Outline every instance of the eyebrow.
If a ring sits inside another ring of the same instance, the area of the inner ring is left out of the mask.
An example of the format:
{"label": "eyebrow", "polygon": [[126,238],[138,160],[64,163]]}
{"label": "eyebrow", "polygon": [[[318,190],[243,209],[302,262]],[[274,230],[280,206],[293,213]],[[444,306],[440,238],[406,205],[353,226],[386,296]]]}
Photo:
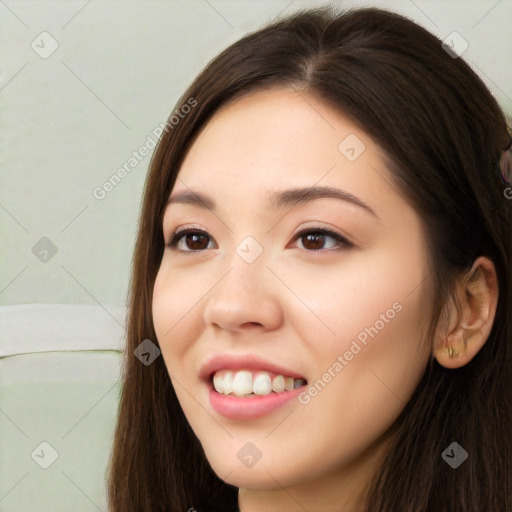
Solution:
{"label": "eyebrow", "polygon": [[[375,217],[380,218],[373,209],[357,197],[346,191],[326,186],[311,186],[289,189],[271,193],[267,195],[267,200],[271,208],[276,209],[288,206],[295,206],[307,203],[314,200],[322,198],[335,198],[356,205]],[[215,211],[216,207],[215,201],[211,198],[199,192],[195,192],[191,190],[184,190],[184,191],[172,194],[167,201],[167,205],[175,203],[195,205]]]}

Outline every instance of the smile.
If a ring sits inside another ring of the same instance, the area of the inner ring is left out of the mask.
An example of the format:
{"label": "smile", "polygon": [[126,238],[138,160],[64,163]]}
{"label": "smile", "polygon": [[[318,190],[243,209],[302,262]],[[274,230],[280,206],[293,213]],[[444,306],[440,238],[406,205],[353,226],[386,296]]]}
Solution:
{"label": "smile", "polygon": [[271,413],[299,395],[307,384],[305,377],[295,370],[278,365],[270,359],[265,359],[253,354],[217,354],[207,360],[201,367],[199,375],[205,386],[205,390],[208,394],[208,402],[212,409],[220,415],[230,419],[247,420],[255,419]]}

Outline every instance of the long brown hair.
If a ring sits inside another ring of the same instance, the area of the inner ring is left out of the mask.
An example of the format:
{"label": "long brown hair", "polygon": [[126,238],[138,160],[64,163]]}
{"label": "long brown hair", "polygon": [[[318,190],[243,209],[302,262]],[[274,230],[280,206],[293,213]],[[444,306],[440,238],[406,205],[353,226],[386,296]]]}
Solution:
{"label": "long brown hair", "polygon": [[[146,338],[158,345],[152,321],[152,291],[164,249],[162,222],[163,208],[176,180],[181,162],[199,130],[221,106],[234,98],[267,87],[293,88],[311,92],[348,116],[381,146],[396,185],[423,218],[428,238],[434,296],[429,334],[433,334],[457,274],[470,268],[475,258],[484,254],[494,261],[499,281],[499,300],[493,328],[488,341],[470,363],[454,371],[443,368],[432,357],[412,398],[394,424],[395,435],[390,450],[366,491],[365,512],[464,512],[512,510],[512,389],[511,368],[512,318],[512,201],[506,199],[497,166],[501,151],[510,144],[510,127],[496,100],[464,60],[446,52],[439,39],[401,15],[374,8],[338,13],[327,7],[295,13],[237,41],[209,63],[179,100],[176,111],[187,113],[168,125],[154,153],[146,182],[132,267],[123,386],[109,474],[109,512],[237,511],[237,489],[219,480],[211,468],[181,409],[161,356],[147,367],[134,356],[134,349]],[[455,471],[440,455],[455,440],[470,454],[467,460]],[[183,108],[195,101],[194,108]]]}

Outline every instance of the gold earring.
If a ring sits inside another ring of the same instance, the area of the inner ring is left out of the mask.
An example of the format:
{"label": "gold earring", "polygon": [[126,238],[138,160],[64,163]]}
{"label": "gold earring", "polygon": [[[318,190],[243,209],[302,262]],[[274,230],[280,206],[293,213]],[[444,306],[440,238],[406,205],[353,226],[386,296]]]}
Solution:
{"label": "gold earring", "polygon": [[450,346],[445,349],[447,352],[449,357],[452,358],[457,357],[459,354],[459,352],[453,349],[454,348]]}

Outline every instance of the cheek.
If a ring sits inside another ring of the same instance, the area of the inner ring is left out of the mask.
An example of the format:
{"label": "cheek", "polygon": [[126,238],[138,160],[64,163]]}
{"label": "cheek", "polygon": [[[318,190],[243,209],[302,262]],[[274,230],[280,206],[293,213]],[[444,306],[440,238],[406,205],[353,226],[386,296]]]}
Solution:
{"label": "cheek", "polygon": [[336,300],[325,301],[326,307],[318,315],[330,320],[330,325],[334,333],[326,333],[323,354],[317,353],[324,366],[334,361],[338,355],[346,355],[347,364],[343,372],[356,390],[359,382],[360,395],[354,403],[361,399],[364,404],[366,394],[375,386],[377,395],[383,393],[398,404],[405,404],[422,373],[428,359],[428,346],[422,342],[429,316],[428,299],[425,292],[426,263],[421,244],[413,245],[416,249],[405,255],[400,251],[383,251],[358,260],[351,269],[340,278],[331,278],[331,289],[335,288]]}
{"label": "cheek", "polygon": [[201,413],[196,400],[190,400],[190,394],[186,391],[193,389],[197,382],[197,374],[190,361],[194,358],[194,352],[197,348],[196,340],[200,338],[202,326],[197,317],[200,298],[206,294],[207,289],[201,290],[205,285],[204,280],[195,278],[187,272],[172,270],[164,261],[157,275],[153,291],[152,310],[154,327],[164,362],[179,402],[187,418],[201,417]]}
{"label": "cheek", "polygon": [[[340,445],[340,451],[348,450],[346,443],[350,438],[354,455],[389,429],[409,401],[424,372],[428,359],[428,351],[424,350],[421,343],[422,332],[417,328],[417,320],[420,316],[422,298],[418,292],[401,301],[402,310],[393,310],[396,314],[383,325],[370,320],[359,329],[359,336],[339,336],[325,348],[322,354],[311,352],[310,359],[319,361],[312,380],[301,400],[307,412],[303,421],[319,422],[326,425],[324,432],[325,439],[335,439],[337,432],[344,432]],[[333,454],[333,464],[336,458]]]}
{"label": "cheek", "polygon": [[[290,300],[287,307],[296,330],[300,335],[303,345],[302,359],[310,362],[308,378],[312,380],[302,403],[315,402],[319,409],[310,416],[332,414],[325,411],[360,411],[342,419],[346,427],[361,425],[374,426],[378,423],[373,415],[378,411],[382,412],[382,426],[399,413],[412,394],[428,362],[429,352],[423,338],[429,316],[428,301],[425,293],[426,261],[419,243],[417,249],[404,256],[402,251],[385,250],[347,258],[346,262],[335,269],[324,267],[316,270],[313,278],[296,268],[283,267],[284,279],[297,296]],[[322,403],[330,403],[332,408],[322,409]]]}
{"label": "cheek", "polygon": [[205,296],[209,288],[208,281],[197,276],[192,276],[190,272],[178,271],[172,271],[164,261],[157,275],[153,291],[152,307],[153,321],[156,335],[158,339],[164,360],[168,363],[178,367],[179,362],[195,339],[199,338],[199,330],[202,324],[197,321],[198,301]]}
{"label": "cheek", "polygon": [[390,428],[410,399],[425,369],[429,354],[423,347],[421,322],[424,317],[425,298],[421,287],[411,292],[411,288],[392,287],[384,277],[379,283],[376,275],[368,275],[363,282],[371,282],[371,294],[340,294],[351,299],[346,302],[337,299],[338,308],[331,304],[316,312],[325,320],[330,319],[336,331],[331,333],[315,319],[303,323],[302,332],[306,343],[303,358],[310,361],[311,374],[306,391],[300,398],[302,409],[289,424],[291,431],[302,430],[314,434],[315,441],[304,446],[304,460],[297,461],[305,472],[310,461],[323,460],[326,467],[335,467],[342,461],[347,461],[361,452]]}
{"label": "cheek", "polygon": [[417,244],[406,255],[402,249],[397,250],[387,247],[361,252],[348,252],[333,264],[312,265],[304,262],[290,259],[274,267],[275,272],[294,293],[282,294],[286,301],[286,309],[291,318],[291,322],[312,350],[318,349],[318,354],[330,353],[349,348],[350,341],[358,337],[362,342],[370,340],[375,332],[389,331],[389,325],[400,324],[416,336],[421,332],[428,313],[425,293],[426,261],[421,245]]}

